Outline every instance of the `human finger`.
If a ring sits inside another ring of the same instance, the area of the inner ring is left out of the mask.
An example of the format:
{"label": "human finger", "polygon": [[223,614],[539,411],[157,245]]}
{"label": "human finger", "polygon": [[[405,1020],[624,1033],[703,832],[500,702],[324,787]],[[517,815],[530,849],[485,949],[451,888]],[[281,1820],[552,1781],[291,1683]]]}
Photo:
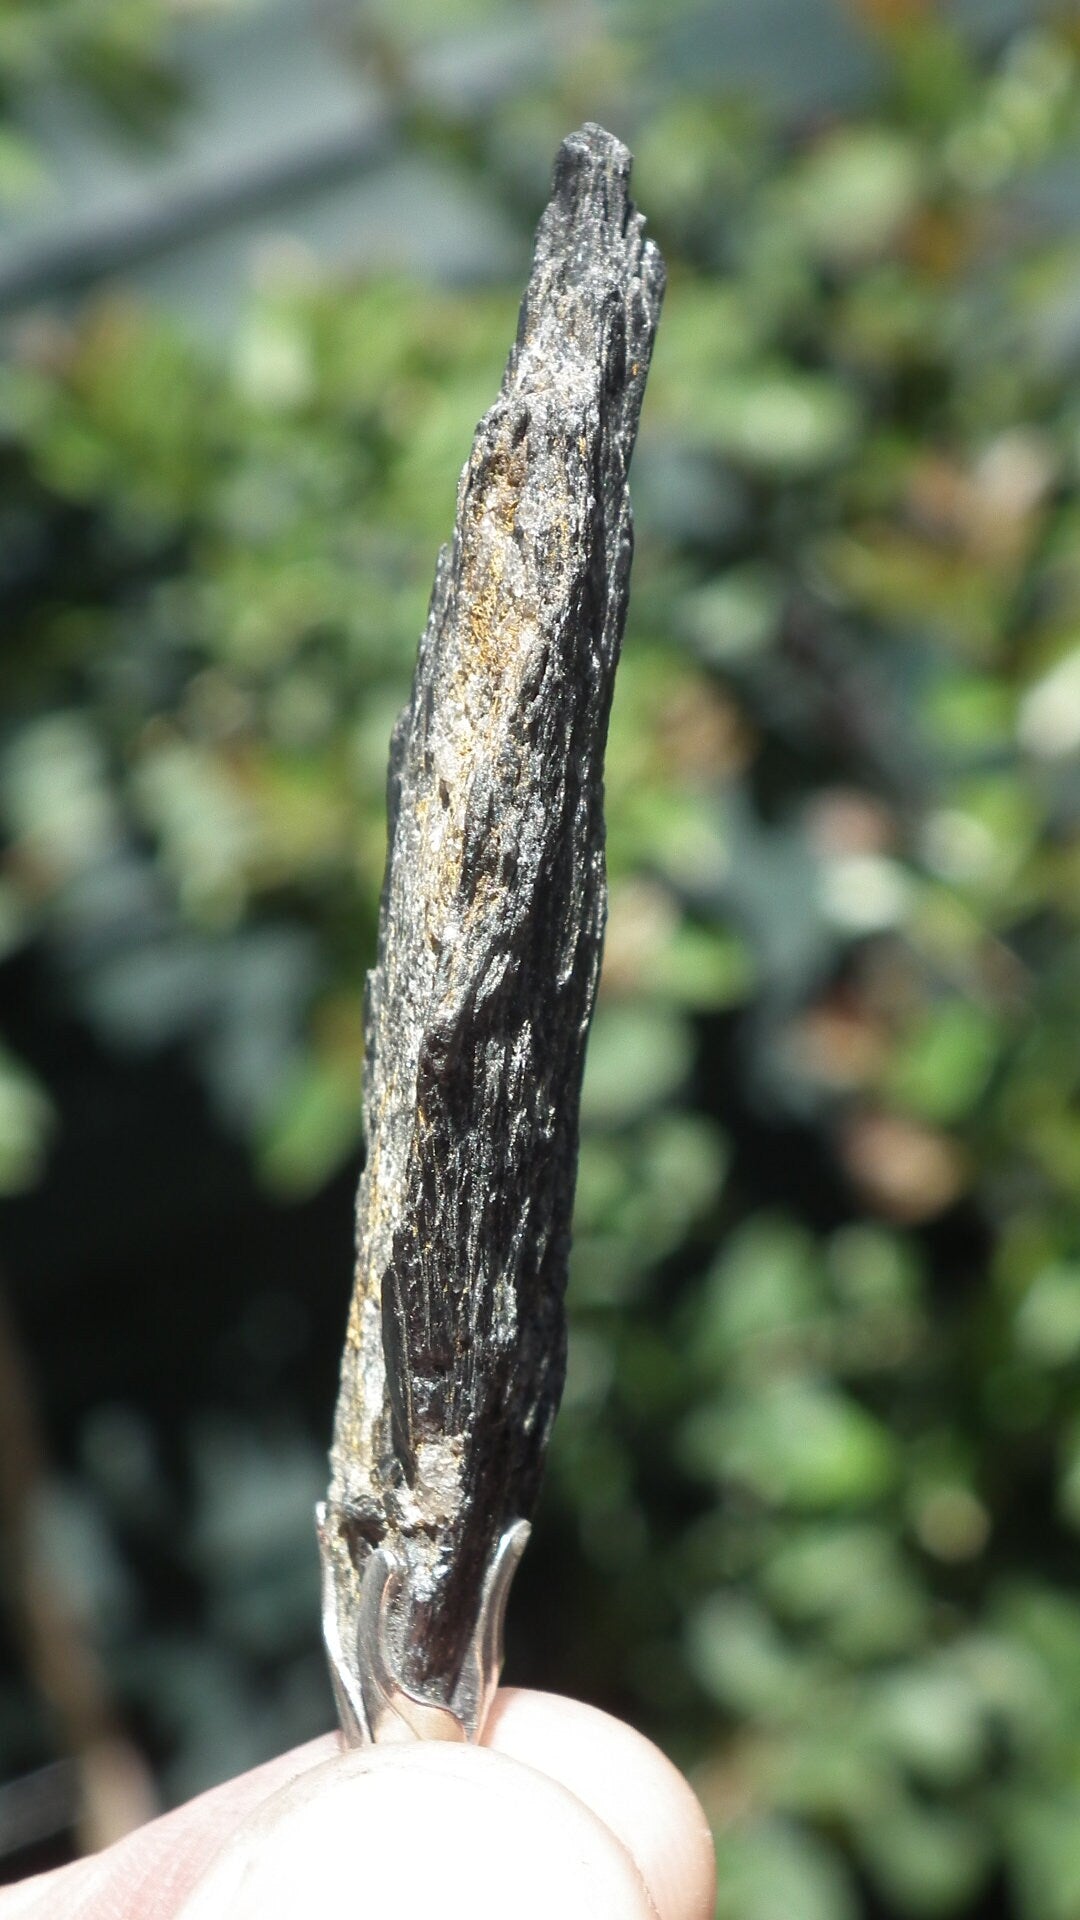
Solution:
{"label": "human finger", "polygon": [[504,1689],[499,1692],[484,1733],[484,1743],[559,1781],[595,1812],[619,1838],[637,1864],[663,1920],[694,1920],[713,1913],[715,1901],[715,1854],[704,1812],[684,1777],[658,1748],[629,1726],[598,1709],[569,1698],[521,1689]]}
{"label": "human finger", "polygon": [[658,1909],[629,1851],[595,1812],[553,1778],[490,1748],[432,1742],[354,1750],[301,1775],[253,1813],[213,1861],[177,1920],[304,1920],[310,1912],[392,1912],[403,1920],[504,1920],[552,1920],[658,1920]]}
{"label": "human finger", "polygon": [[339,1737],[327,1734],[201,1794],[171,1812],[144,1825],[102,1852],[0,1891],[0,1920],[68,1920],[163,1920],[171,1920],[204,1871],[209,1858],[252,1811],[293,1778],[341,1750]]}
{"label": "human finger", "polygon": [[[632,1863],[661,1920],[698,1920],[712,1911],[712,1852],[701,1811],[681,1776],[649,1742],[608,1715],[570,1700],[512,1689],[499,1695],[484,1736],[492,1754],[557,1784],[595,1817]],[[319,1771],[318,1793],[337,1791],[334,1754],[371,1772],[357,1756],[341,1756],[336,1738],[330,1736],[239,1777],[136,1833],[104,1854],[0,1896],[0,1920],[172,1920],[238,1825],[250,1837],[251,1816],[258,1815],[256,1850],[279,1820],[317,1826],[316,1816],[301,1817],[297,1796],[307,1775]],[[374,1810],[379,1793],[397,1796],[403,1819],[395,1830],[382,1813],[363,1847],[368,1859],[388,1857],[392,1830],[397,1851],[410,1859],[425,1842],[409,1843],[405,1828],[438,1789],[429,1768],[421,1785],[399,1776],[383,1790],[361,1789],[357,1805]],[[506,1833],[538,1816],[561,1827],[550,1801],[519,1778],[497,1787],[490,1770],[477,1778],[498,1802]],[[371,1761],[374,1769],[424,1769],[423,1755],[468,1754],[476,1749],[426,1747],[375,1750],[397,1758]],[[493,1860],[490,1846],[476,1845],[480,1879],[506,1881],[506,1849]],[[330,1844],[322,1849],[326,1871],[344,1879],[349,1867]],[[593,1829],[591,1845],[611,1860],[610,1851]],[[287,1853],[297,1847],[295,1824],[282,1842]],[[562,1870],[557,1849],[545,1868],[551,1874]],[[442,1817],[435,1808],[426,1824],[434,1831]],[[560,1823],[564,1835],[581,1827],[576,1821]],[[468,1826],[465,1806],[459,1806],[462,1833]],[[549,1890],[549,1912],[562,1896]],[[461,1784],[446,1791],[460,1802]],[[468,1807],[482,1815],[470,1793]],[[471,1767],[468,1758],[448,1765]]]}

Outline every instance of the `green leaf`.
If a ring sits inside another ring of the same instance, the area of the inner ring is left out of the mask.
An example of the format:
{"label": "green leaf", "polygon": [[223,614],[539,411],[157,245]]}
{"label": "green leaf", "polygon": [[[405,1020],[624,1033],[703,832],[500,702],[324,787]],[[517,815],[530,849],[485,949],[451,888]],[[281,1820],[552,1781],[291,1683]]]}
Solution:
{"label": "green leaf", "polygon": [[1018,1307],[1015,1320],[1016,1344],[1029,1358],[1044,1366],[1063,1366],[1080,1354],[1080,1263],[1054,1262],[1036,1273]]}
{"label": "green leaf", "polygon": [[855,1920],[859,1910],[855,1893],[840,1853],[799,1827],[777,1819],[724,1827],[716,1836],[719,1887],[717,1920],[819,1920]]}
{"label": "green leaf", "polygon": [[971,1779],[988,1754],[990,1734],[976,1689],[962,1667],[943,1659],[933,1663],[902,1669],[881,1679],[873,1690],[871,1710],[878,1735],[892,1754],[919,1780],[929,1785],[946,1788]]}
{"label": "green leaf", "polygon": [[270,1188],[288,1198],[299,1198],[319,1191],[359,1145],[360,1127],[359,1081],[336,1061],[323,1061],[313,1056],[300,1065],[283,1086],[274,1107],[261,1126],[255,1148],[260,1175]]}
{"label": "green leaf", "polygon": [[784,599],[784,581],[779,571],[761,564],[750,563],[730,569],[706,585],[683,596],[680,605],[680,625],[706,661],[722,666],[735,666],[761,652],[776,636]]}
{"label": "green leaf", "polygon": [[0,126],[0,201],[4,206],[17,208],[41,199],[45,196],[51,183],[41,157],[31,142],[8,127]]}
{"label": "green leaf", "polygon": [[931,1920],[963,1910],[983,1885],[990,1863],[990,1841],[979,1820],[947,1808],[923,1805],[912,1798],[898,1796],[878,1809],[872,1821],[862,1826],[858,1834],[860,1851],[869,1870],[887,1898],[906,1913]]}
{"label": "green leaf", "polygon": [[967,1115],[985,1090],[997,1056],[1001,1038],[998,1025],[988,1013],[966,1001],[951,999],[935,1009],[902,1041],[891,1062],[886,1081],[887,1096],[898,1105],[933,1122],[948,1125]]}
{"label": "green leaf", "polygon": [[843,1657],[859,1662],[887,1657],[909,1650],[926,1630],[929,1604],[912,1571],[901,1556],[899,1546],[885,1527],[867,1522],[806,1524],[783,1537],[766,1562],[762,1576],[764,1589],[774,1605],[791,1620],[806,1623]]}
{"label": "green leaf", "polygon": [[11,1195],[32,1187],[40,1177],[44,1168],[47,1145],[56,1121],[52,1101],[34,1075],[4,1048],[0,1046],[0,1194]]}
{"label": "green leaf", "polygon": [[783,1638],[761,1607],[747,1595],[715,1594],[705,1601],[691,1616],[688,1632],[688,1653],[696,1674],[713,1698],[727,1708],[771,1724],[795,1720],[808,1710],[820,1687],[821,1677],[814,1664]]}
{"label": "green leaf", "polygon": [[829,135],[816,146],[798,170],[792,191],[792,209],[796,222],[812,246],[825,258],[848,265],[884,250],[917,204],[924,169],[918,143],[888,127],[866,125],[845,127]]}
{"label": "green leaf", "polygon": [[1080,1909],[1080,1793],[1070,1781],[1047,1787],[1040,1783],[1037,1791],[1022,1792],[1009,1812],[1009,1852],[1022,1920],[1073,1920]]}
{"label": "green leaf", "polygon": [[701,1370],[715,1371],[734,1361],[754,1362],[759,1356],[765,1365],[775,1353],[788,1363],[822,1324],[823,1294],[815,1244],[811,1236],[794,1223],[764,1215],[746,1224],[731,1236],[727,1246],[708,1275],[698,1323],[694,1360]]}
{"label": "green leaf", "polygon": [[582,1098],[582,1122],[593,1127],[624,1126],[669,1099],[684,1081],[690,1065],[690,1035],[684,1022],[667,1010],[641,1005],[615,1005],[599,1007],[589,1041]]}
{"label": "green leaf", "polygon": [[681,1435],[682,1453],[691,1469],[721,1486],[742,1484],[773,1505],[808,1511],[855,1507],[873,1502],[889,1490],[895,1479],[898,1455],[894,1436],[858,1404],[827,1387],[800,1380],[767,1384],[751,1398],[740,1395],[702,1407],[687,1420]]}
{"label": "green leaf", "polygon": [[747,371],[736,380],[717,379],[707,391],[698,394],[693,412],[686,420],[686,430],[693,443],[708,446],[737,463],[778,479],[795,479],[812,475],[838,463],[853,447],[859,424],[859,407],[855,393],[834,380],[777,366]]}
{"label": "green leaf", "polygon": [[748,997],[754,984],[753,958],[744,941],[732,931],[683,920],[646,968],[644,983],[661,997],[690,1010],[706,1012],[737,1005]]}

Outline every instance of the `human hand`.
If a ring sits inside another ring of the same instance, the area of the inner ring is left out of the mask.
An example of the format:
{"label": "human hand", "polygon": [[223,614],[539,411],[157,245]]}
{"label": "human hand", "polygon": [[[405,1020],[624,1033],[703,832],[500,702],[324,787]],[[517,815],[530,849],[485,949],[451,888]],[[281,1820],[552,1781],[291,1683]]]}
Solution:
{"label": "human hand", "polygon": [[679,1920],[709,1920],[714,1902],[713,1853],[703,1814],[685,1781],[649,1741],[600,1711],[552,1695],[501,1690],[479,1747],[426,1743],[346,1751],[329,1735],[215,1789],[101,1853],[0,1893],[0,1920],[332,1920],[389,1915],[400,1920]]}

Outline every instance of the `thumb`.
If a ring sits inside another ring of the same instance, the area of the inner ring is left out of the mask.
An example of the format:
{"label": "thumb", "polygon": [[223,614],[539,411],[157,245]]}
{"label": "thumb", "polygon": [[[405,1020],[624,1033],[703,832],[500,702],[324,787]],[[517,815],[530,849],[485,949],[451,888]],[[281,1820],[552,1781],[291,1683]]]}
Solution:
{"label": "thumb", "polygon": [[302,1775],[265,1802],[241,1825],[213,1860],[182,1909],[180,1920],[309,1920],[309,1916],[391,1912],[406,1920],[502,1920],[509,1912],[524,1920],[657,1920],[657,1909],[630,1854],[603,1820],[565,1787],[522,1762],[487,1748],[424,1743],[402,1747],[379,1747],[340,1754]]}

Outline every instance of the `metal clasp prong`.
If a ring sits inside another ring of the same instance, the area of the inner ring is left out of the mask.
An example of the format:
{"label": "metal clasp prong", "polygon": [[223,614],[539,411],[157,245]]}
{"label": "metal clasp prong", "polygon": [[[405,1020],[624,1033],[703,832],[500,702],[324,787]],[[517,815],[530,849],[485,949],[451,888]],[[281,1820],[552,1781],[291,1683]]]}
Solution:
{"label": "metal clasp prong", "polygon": [[323,1632],[341,1724],[349,1745],[427,1740],[478,1741],[498,1683],[502,1662],[503,1627],[510,1585],[531,1531],[528,1522],[517,1520],[504,1531],[492,1556],[484,1581],[477,1621],[449,1704],[429,1699],[404,1685],[392,1651],[390,1620],[405,1581],[400,1559],[385,1545],[371,1551],[362,1569],[356,1624],[355,1659],[347,1659],[341,1638],[331,1559],[326,1546],[326,1505],[321,1502],[315,1511],[323,1564]]}

